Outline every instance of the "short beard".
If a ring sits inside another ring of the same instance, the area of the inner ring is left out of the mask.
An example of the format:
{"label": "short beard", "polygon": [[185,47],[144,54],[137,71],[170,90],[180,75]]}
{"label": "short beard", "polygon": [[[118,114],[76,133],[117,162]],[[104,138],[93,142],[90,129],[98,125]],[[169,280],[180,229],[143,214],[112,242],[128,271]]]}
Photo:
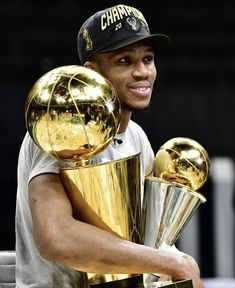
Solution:
{"label": "short beard", "polygon": [[147,107],[140,108],[134,107],[129,104],[124,102],[123,104],[122,102],[122,108],[128,111],[133,112],[141,112],[148,111],[150,109],[150,105],[145,106]]}

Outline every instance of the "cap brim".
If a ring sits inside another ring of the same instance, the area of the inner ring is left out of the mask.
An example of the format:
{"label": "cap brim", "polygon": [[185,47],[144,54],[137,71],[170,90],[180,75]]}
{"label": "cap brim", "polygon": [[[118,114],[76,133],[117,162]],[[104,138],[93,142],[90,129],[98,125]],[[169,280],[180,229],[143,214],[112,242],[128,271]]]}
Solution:
{"label": "cap brim", "polygon": [[147,35],[136,35],[132,37],[125,39],[123,39],[119,42],[117,42],[104,48],[98,51],[101,52],[111,52],[119,49],[124,48],[124,47],[142,40],[148,40],[155,50],[161,49],[168,46],[171,42],[171,38],[166,35],[162,34],[152,34],[152,35],[145,36]]}

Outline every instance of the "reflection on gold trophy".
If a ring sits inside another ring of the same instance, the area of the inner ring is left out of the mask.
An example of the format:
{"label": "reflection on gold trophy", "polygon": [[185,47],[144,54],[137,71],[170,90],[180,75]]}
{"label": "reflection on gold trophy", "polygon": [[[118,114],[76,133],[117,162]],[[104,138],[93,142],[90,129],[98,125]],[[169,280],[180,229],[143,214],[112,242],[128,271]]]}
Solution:
{"label": "reflection on gold trophy", "polygon": [[[71,201],[73,208],[74,217],[116,234],[121,237],[137,243],[141,243],[140,226],[141,212],[140,179],[140,154],[120,160],[115,160],[105,163],[92,164],[90,159],[105,149],[115,137],[120,124],[120,105],[119,100],[111,84],[98,73],[81,66],[72,65],[55,68],[44,75],[33,85],[26,102],[25,113],[27,130],[34,141],[39,147],[51,156],[68,163],[68,168],[62,168],[60,172],[61,178]],[[90,286],[102,287],[135,287],[142,284],[142,275],[100,274],[87,273]]]}
{"label": "reflection on gold trophy", "polygon": [[[205,149],[196,141],[192,139],[184,137],[176,137],[164,143],[156,154],[155,159],[154,176],[146,178],[145,185],[145,190],[143,206],[143,239],[142,241],[145,245],[157,248],[166,248],[174,244],[189,221],[201,203],[205,203],[206,199],[201,193],[196,191],[203,186],[208,177],[210,167],[210,163],[208,155]],[[163,287],[164,284],[159,283],[159,286],[152,286],[153,287]],[[146,286],[151,287],[151,283]]]}
{"label": "reflection on gold trophy", "polygon": [[117,132],[120,122],[120,106],[119,101],[113,88],[109,82],[96,72],[81,66],[73,65],[69,65],[56,68],[43,75],[34,85],[28,95],[25,107],[25,114],[27,130],[32,138],[40,148],[52,156],[70,163],[75,163],[75,166],[82,164],[106,148],[113,139]]}

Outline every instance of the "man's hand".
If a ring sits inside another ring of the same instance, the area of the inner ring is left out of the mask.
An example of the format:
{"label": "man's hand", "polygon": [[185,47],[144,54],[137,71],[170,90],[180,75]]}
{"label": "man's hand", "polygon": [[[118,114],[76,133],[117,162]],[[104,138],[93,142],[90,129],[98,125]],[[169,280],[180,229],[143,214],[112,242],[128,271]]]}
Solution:
{"label": "man's hand", "polygon": [[185,269],[185,273],[189,276],[184,277],[184,278],[176,277],[172,277],[165,275],[158,275],[162,277],[160,277],[159,281],[165,281],[169,279],[169,277],[171,278],[173,282],[182,281],[180,280],[185,280],[186,278],[191,279],[192,279],[194,287],[195,288],[205,288],[205,287],[200,278],[200,271],[199,267],[197,263],[193,257],[181,251],[174,246],[176,245],[170,246],[165,245],[164,248],[158,248],[160,249],[168,251],[178,255],[184,258],[185,262],[184,264],[186,268]]}
{"label": "man's hand", "polygon": [[[200,278],[200,271],[198,265],[192,256],[185,254],[182,256],[186,262],[184,263],[185,267],[185,274],[189,276],[183,277],[185,279],[187,278],[192,280],[194,288],[205,288],[205,287],[201,279]],[[178,277],[172,277],[173,282],[176,282],[182,280],[184,280]]]}

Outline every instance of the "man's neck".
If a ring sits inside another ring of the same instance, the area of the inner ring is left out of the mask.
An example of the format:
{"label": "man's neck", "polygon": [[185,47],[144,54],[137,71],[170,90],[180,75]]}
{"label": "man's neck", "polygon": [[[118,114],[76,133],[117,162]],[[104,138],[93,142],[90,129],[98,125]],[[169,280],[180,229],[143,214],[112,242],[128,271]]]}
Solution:
{"label": "man's neck", "polygon": [[122,110],[121,112],[121,116],[120,125],[118,133],[123,133],[126,129],[131,118],[131,116],[132,112],[126,110]]}

